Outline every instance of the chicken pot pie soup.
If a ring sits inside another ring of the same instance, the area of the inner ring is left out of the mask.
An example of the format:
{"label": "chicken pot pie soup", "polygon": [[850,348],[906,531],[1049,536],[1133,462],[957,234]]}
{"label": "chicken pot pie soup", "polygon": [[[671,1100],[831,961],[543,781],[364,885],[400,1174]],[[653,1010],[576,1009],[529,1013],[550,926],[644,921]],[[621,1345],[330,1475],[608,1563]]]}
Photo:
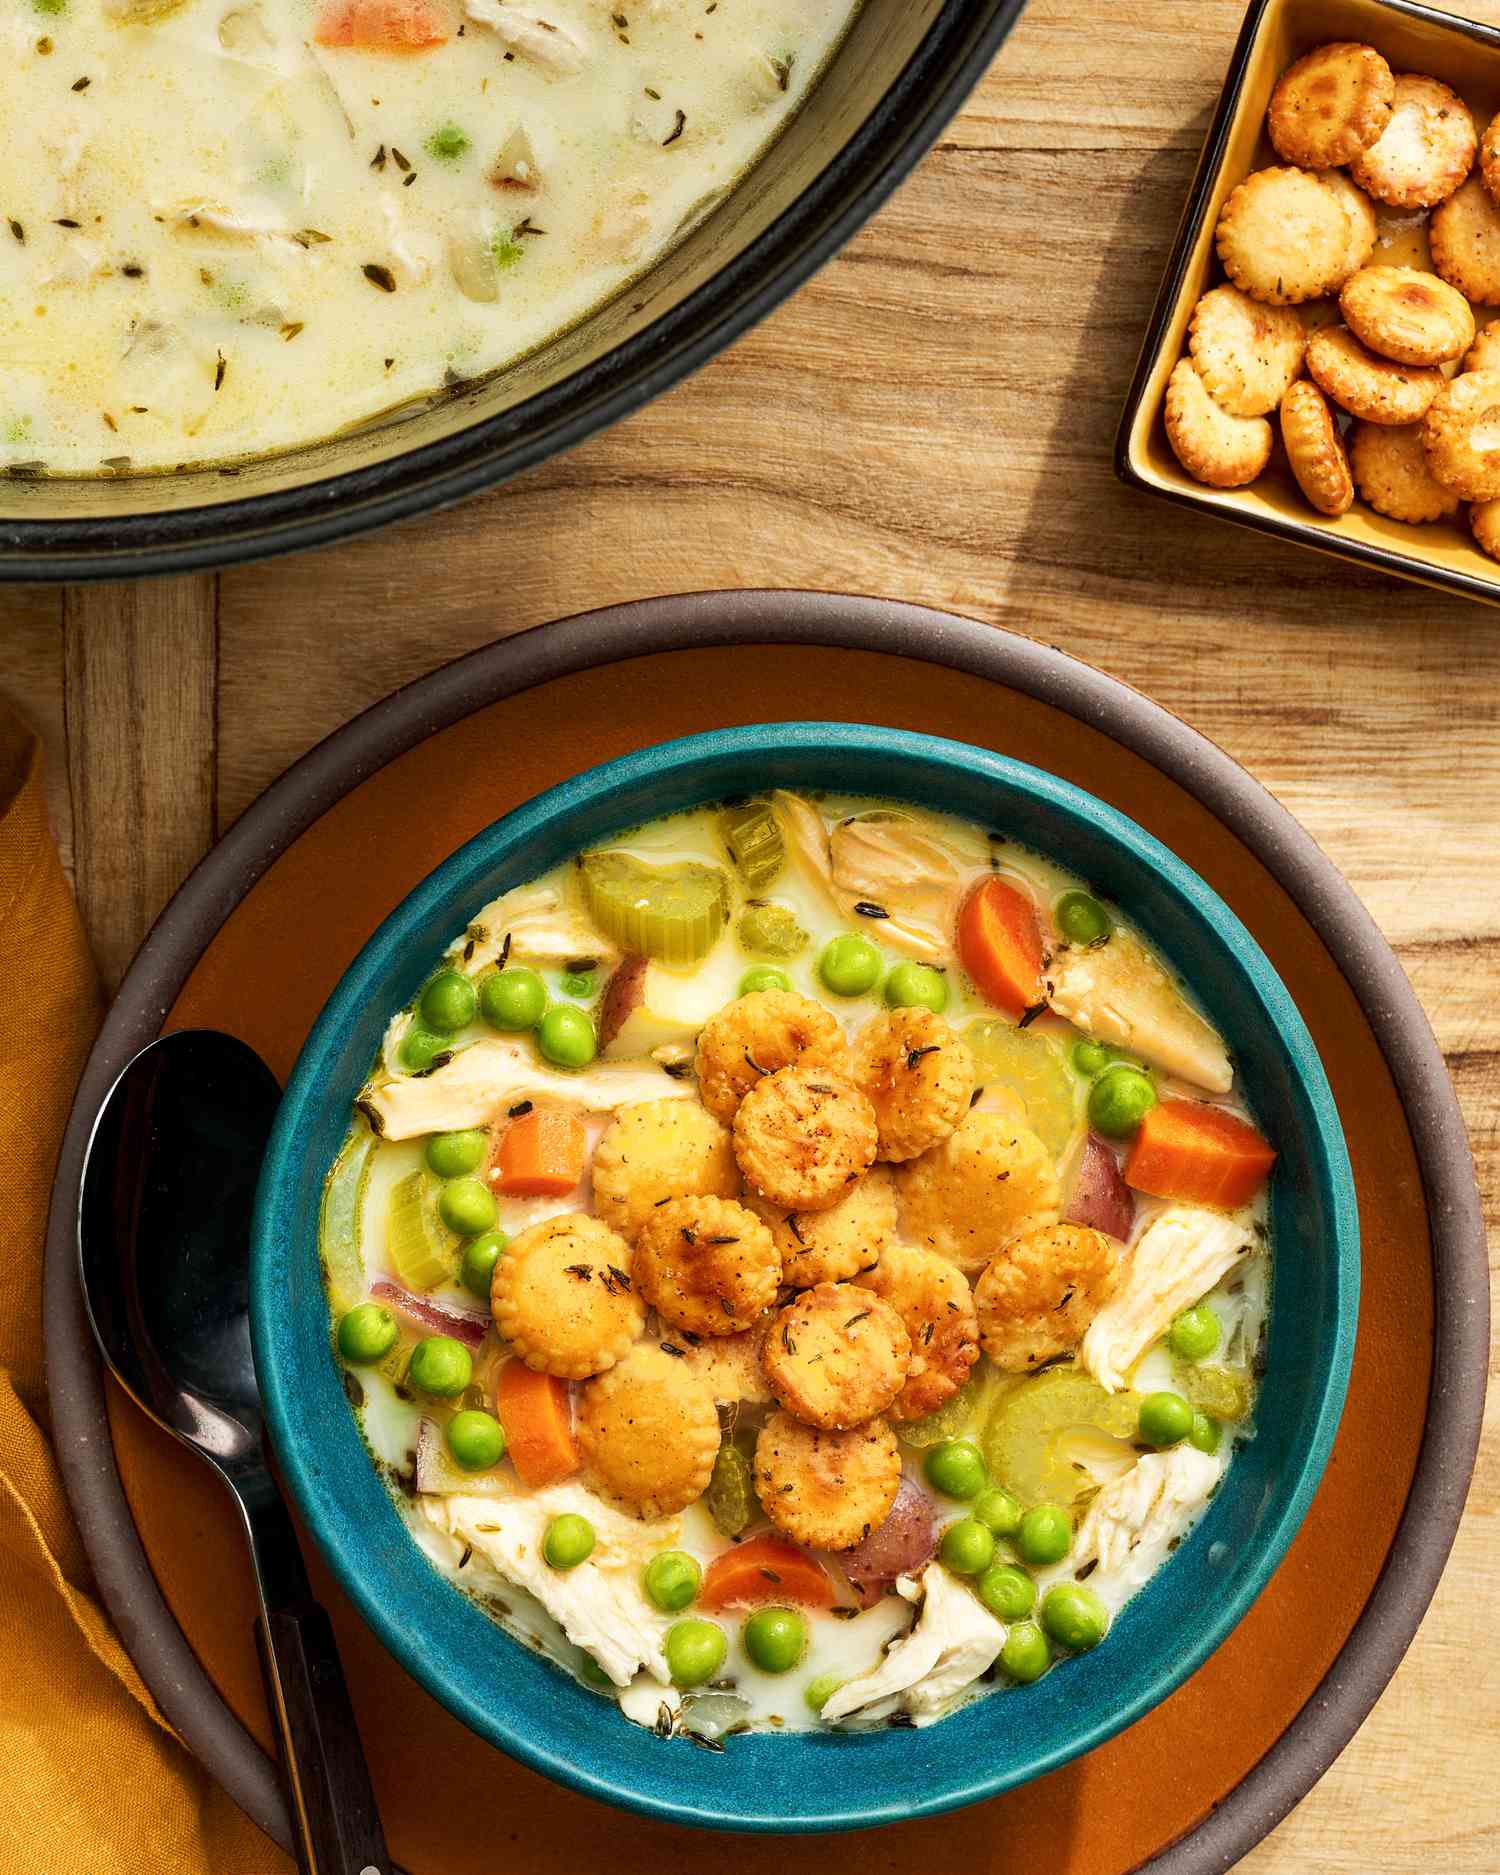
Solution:
{"label": "chicken pot pie soup", "polygon": [[280,451],[321,439],[504,367],[613,295],[734,185],[799,105],[854,15],[847,0],[430,0],[20,0],[5,11],[0,119],[36,127],[32,160],[11,165],[0,230],[0,467],[71,474],[149,470]]}
{"label": "chicken pot pie soup", "polygon": [[1013,1692],[1102,1642],[1121,1607],[1178,1548],[1252,1430],[1271,1279],[1266,1187],[1277,1153],[1255,1128],[1225,1042],[1144,935],[1055,861],[963,821],[893,802],[776,792],[674,815],[625,833],[480,907],[387,1032],[324,1192],[322,1251],[334,1347],[367,1445],[415,1541],[456,1590],[640,1724],[713,1750],[744,1730],[926,1725],[990,1690]]}

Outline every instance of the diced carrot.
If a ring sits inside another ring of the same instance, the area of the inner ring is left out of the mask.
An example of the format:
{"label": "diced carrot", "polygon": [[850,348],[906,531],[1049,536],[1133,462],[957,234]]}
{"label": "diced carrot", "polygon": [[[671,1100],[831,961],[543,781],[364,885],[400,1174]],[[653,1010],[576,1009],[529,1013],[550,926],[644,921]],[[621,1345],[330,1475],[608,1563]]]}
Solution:
{"label": "diced carrot", "polygon": [[418,52],[442,44],[452,36],[451,23],[444,8],[434,0],[327,0],[317,19],[314,36],[320,45],[369,51]]}
{"label": "diced carrot", "polygon": [[1254,1197],[1274,1166],[1278,1154],[1252,1126],[1222,1107],[1180,1099],[1163,1100],[1146,1114],[1125,1162],[1124,1175],[1129,1186],[1150,1195],[1227,1209],[1237,1208]]}
{"label": "diced carrot", "polygon": [[788,1602],[823,1607],[831,1606],[835,1599],[834,1587],[827,1573],[807,1554],[790,1543],[768,1535],[752,1539],[719,1555],[709,1566],[699,1600],[701,1606],[711,1611],[733,1606]]}
{"label": "diced carrot", "polygon": [[495,1159],[498,1176],[495,1182],[500,1191],[511,1195],[560,1196],[572,1191],[582,1179],[587,1148],[587,1130],[580,1116],[567,1108],[534,1108],[510,1122],[501,1137]]}
{"label": "diced carrot", "polygon": [[961,908],[956,928],[959,960],[985,1000],[1017,1019],[1044,1000],[1041,979],[1043,943],[1035,906],[1027,894],[1001,876],[991,874],[969,893]]}
{"label": "diced carrot", "polygon": [[507,1450],[523,1483],[532,1488],[554,1483],[575,1473],[581,1464],[572,1428],[567,1385],[553,1376],[533,1371],[519,1358],[512,1358],[501,1368],[496,1388],[496,1411],[506,1435]]}

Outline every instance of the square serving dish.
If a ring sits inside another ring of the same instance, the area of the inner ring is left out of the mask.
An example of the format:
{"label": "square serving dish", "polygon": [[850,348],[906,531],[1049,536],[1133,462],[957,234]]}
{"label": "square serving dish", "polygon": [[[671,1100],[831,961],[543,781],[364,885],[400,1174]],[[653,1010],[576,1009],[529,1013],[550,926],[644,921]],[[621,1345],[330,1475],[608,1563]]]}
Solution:
{"label": "square serving dish", "polygon": [[[1188,323],[1199,296],[1223,278],[1213,244],[1217,221],[1226,197],[1251,171],[1280,162],[1265,133],[1265,114],[1276,79],[1289,64],[1316,45],[1333,40],[1358,40],[1377,47],[1395,71],[1427,73],[1452,86],[1472,108],[1480,131],[1500,107],[1500,29],[1405,0],[1253,0],[1242,27],[1143,346],[1117,437],[1116,470],[1128,484],[1358,563],[1500,605],[1500,566],[1477,548],[1462,513],[1449,522],[1415,525],[1388,520],[1357,499],[1349,513],[1335,519],[1318,516],[1301,495],[1277,442],[1267,468],[1251,486],[1223,491],[1198,483],[1180,466],[1167,440],[1161,409],[1168,376],[1186,348]],[[1375,261],[1429,267],[1425,228],[1401,227],[1395,213],[1383,210]],[[1475,306],[1477,323],[1500,318],[1500,307]],[[1330,302],[1314,302],[1305,311],[1322,324]]]}

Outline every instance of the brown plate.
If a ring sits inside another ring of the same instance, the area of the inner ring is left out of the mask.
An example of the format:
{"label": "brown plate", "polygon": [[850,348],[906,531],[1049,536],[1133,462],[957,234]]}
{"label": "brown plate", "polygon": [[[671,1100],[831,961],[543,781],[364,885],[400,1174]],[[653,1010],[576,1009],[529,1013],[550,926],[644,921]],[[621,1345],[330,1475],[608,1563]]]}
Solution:
{"label": "brown plate", "polygon": [[[645,602],[543,628],[476,653],[397,694],[319,746],[245,815],[174,900],[131,969],[85,1073],[60,1165],[48,1246],[47,1327],[53,1413],[69,1491],[105,1596],[162,1708],[233,1796],[283,1843],[288,1838],[251,1636],[253,1596],[233,1513],[208,1473],[101,1381],[77,1295],[71,1226],[81,1150],[100,1098],[125,1059],[163,1026],[214,1025],[244,1037],[285,1077],[321,1004],[376,922],[452,849],[509,807],[588,765],[679,733],[788,716],[876,722],[955,737],[1033,762],[1092,790],[1146,826],[1198,870],[1246,922],[1300,1002],[1338,1097],[1361,1199],[1364,1264],[1360,1327],[1348,1403],[1324,1484],[1285,1562],[1232,1638],[1172,1698],[1099,1750],[1045,1779],[933,1825],[899,1824],[870,1847],[882,1866],[999,1868],[1024,1861],[1060,1875],[1201,1875],[1228,1867],[1302,1796],[1357,1728],[1413,1636],[1445,1560],[1472,1468],[1485,1378],[1487,1270],[1478,1198],[1458,1108],[1431,1034],[1399,966],[1347,886],[1285,811],[1224,754],[1146,699],[1053,649],[953,616],[879,601],[784,593],[703,595]],[[594,1867],[602,1827],[618,1875],[688,1875],[707,1848],[696,1833],[613,1812],[539,1780],[465,1731],[404,1675],[350,1610],[311,1549],[312,1574],[334,1617],[394,1852],[418,1875]],[[736,1850],[744,1875],[812,1875],[829,1853],[818,1841],[755,1838]]]}
{"label": "brown plate", "polygon": [[[1300,493],[1277,440],[1268,469],[1249,487],[1225,490],[1203,486],[1182,469],[1167,440],[1161,414],[1167,378],[1187,348],[1187,327],[1198,298],[1222,277],[1213,242],[1220,212],[1231,191],[1251,172],[1280,162],[1265,133],[1264,117],[1276,80],[1288,65],[1317,44],[1350,39],[1375,46],[1396,71],[1432,75],[1459,91],[1474,111],[1480,130],[1500,106],[1500,30],[1405,0],[1252,0],[1200,160],[1124,411],[1116,443],[1116,472],[1130,485],[1383,571],[1500,605],[1500,565],[1480,551],[1463,519],[1420,526],[1388,520],[1357,498],[1350,512],[1334,520],[1316,514]],[[1383,218],[1382,233],[1392,244],[1377,249],[1374,262],[1431,268],[1424,229],[1402,230]],[[1500,307],[1474,307],[1478,325],[1500,316]]]}

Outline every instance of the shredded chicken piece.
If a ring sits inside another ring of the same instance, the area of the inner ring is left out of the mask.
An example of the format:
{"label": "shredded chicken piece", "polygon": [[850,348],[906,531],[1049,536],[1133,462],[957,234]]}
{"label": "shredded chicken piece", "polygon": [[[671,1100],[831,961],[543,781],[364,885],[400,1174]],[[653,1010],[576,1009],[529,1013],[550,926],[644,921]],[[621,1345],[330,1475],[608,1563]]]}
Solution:
{"label": "shredded chicken piece", "polygon": [[919,1581],[904,1576],[896,1581],[897,1592],[910,1601],[921,1600],[921,1612],[909,1634],[892,1646],[878,1666],[838,1687],[823,1708],[823,1717],[829,1724],[852,1716],[875,1717],[880,1709],[904,1708],[919,1725],[941,1718],[998,1656],[1008,1630],[938,1563],[926,1566]]}
{"label": "shredded chicken piece", "polygon": [[592,50],[575,28],[561,26],[530,7],[514,4],[503,4],[498,0],[464,0],[464,12],[473,22],[491,28],[504,45],[556,77],[577,75],[589,62]]}
{"label": "shredded chicken piece", "polygon": [[1081,1362],[1107,1392],[1119,1391],[1140,1355],[1166,1331],[1178,1313],[1200,1300],[1254,1243],[1249,1229],[1230,1216],[1189,1205],[1170,1205],[1151,1222],[1122,1263],[1114,1291],[1086,1330],[1080,1349]]}
{"label": "shredded chicken piece", "polygon": [[505,955],[508,961],[534,963],[561,963],[588,959],[603,967],[618,959],[618,949],[578,912],[565,904],[561,893],[551,886],[521,886],[486,904],[471,920],[466,934],[449,947],[448,957],[460,963],[468,974],[477,975]]}
{"label": "shredded chicken piece", "polygon": [[1105,943],[1096,946],[1059,948],[1046,971],[1051,1008],[1087,1034],[1140,1055],[1146,1061],[1207,1091],[1224,1094],[1232,1085],[1233,1071],[1223,1039],[1187,1000],[1173,979],[1133,933],[1117,929]]}
{"label": "shredded chicken piece", "polygon": [[1129,1587],[1138,1587],[1157,1569],[1187,1520],[1202,1506],[1222,1472],[1219,1460],[1184,1442],[1168,1451],[1142,1456],[1128,1471],[1105,1485],[1093,1500],[1075,1541],[1068,1565],[1075,1570],[1096,1558],[1101,1572]]}
{"label": "shredded chicken piece", "polygon": [[483,1038],[458,1051],[444,1066],[422,1075],[409,1075],[366,1086],[359,1098],[382,1137],[395,1140],[489,1124],[501,1106],[537,1097],[556,1099],[595,1113],[636,1102],[696,1097],[693,1083],[674,1078],[656,1067],[646,1068],[627,1062],[599,1062],[581,1071],[559,1071],[541,1064],[531,1044],[497,1038]]}
{"label": "shredded chicken piece", "polygon": [[605,260],[630,260],[640,256],[652,228],[648,196],[642,191],[635,191],[625,199],[609,203],[597,213],[591,226],[590,239],[597,256]]}

